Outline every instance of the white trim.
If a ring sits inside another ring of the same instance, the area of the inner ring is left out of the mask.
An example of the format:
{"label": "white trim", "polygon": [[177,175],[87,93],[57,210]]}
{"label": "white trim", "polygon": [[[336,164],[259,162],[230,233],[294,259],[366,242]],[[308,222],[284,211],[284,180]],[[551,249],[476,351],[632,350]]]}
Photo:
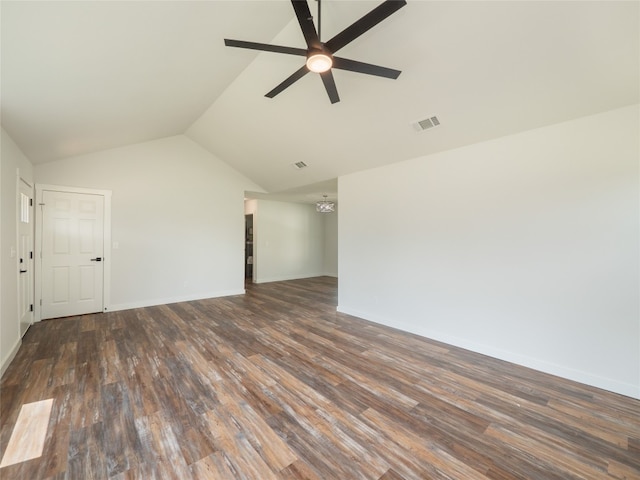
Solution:
{"label": "white trim", "polygon": [[[310,274],[306,274],[290,276],[284,275],[286,276],[281,276],[262,278],[254,279],[254,283],[266,283],[284,281],[294,280],[327,276],[323,273],[314,273]],[[254,267],[255,269],[255,262]]]}
{"label": "white trim", "polygon": [[[43,194],[44,191],[53,191],[58,192],[100,195],[104,197],[104,220],[103,240],[104,244],[103,275],[103,312],[111,310],[110,302],[111,286],[111,258],[112,254],[111,245],[111,206],[112,190],[106,190],[94,189],[44,184],[36,184],[35,206],[42,204]],[[35,266],[34,270],[35,276],[35,291],[34,300],[35,304],[34,321],[38,322],[41,321],[42,315],[40,302],[42,298],[42,264],[41,260],[42,240],[42,216],[38,210],[34,208],[35,228]]]}
{"label": "white trim", "polygon": [[18,338],[11,350],[5,359],[2,360],[2,364],[0,366],[0,377],[2,377],[15,357],[18,351],[22,344],[22,338]]}
{"label": "white trim", "polygon": [[632,384],[625,383],[567,367],[485,345],[422,328],[381,317],[377,315],[347,308],[339,305],[335,311],[401,330],[450,345],[468,350],[539,371],[623,395],[633,398],[640,399],[640,387]]}
{"label": "white trim", "polygon": [[149,307],[168,304],[207,299],[245,294],[245,289],[239,290],[231,290],[208,293],[187,295],[183,296],[155,299],[117,304],[111,305],[110,311],[118,311]]}

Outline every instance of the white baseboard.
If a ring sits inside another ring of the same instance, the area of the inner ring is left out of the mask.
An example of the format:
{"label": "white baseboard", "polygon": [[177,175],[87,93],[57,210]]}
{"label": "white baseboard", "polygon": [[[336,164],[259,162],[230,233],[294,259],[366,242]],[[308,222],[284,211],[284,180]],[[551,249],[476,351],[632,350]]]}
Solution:
{"label": "white baseboard", "polygon": [[347,307],[338,306],[336,311],[349,315],[425,337],[437,341],[509,362],[587,385],[599,388],[633,398],[640,399],[640,385],[629,384],[612,379],[598,376],[587,372],[539,359],[521,355],[517,353],[500,349],[487,345],[475,343],[467,339],[452,336],[396,321],[392,321],[367,312],[358,311]]}
{"label": "white baseboard", "polygon": [[241,295],[245,293],[245,289],[241,289],[237,290],[231,290],[189,295],[146,300],[116,304],[112,304],[107,311],[118,311],[162,305],[189,301],[237,295]]}
{"label": "white baseboard", "polygon": [[2,377],[12,361],[15,357],[19,349],[22,344],[22,339],[18,338],[14,345],[7,356],[2,360],[2,364],[0,366],[0,377]]}
{"label": "white baseboard", "polygon": [[257,278],[255,283],[268,283],[273,282],[294,280],[319,277],[326,275],[322,273],[313,273],[311,274],[306,274],[291,276],[281,276],[262,278]]}

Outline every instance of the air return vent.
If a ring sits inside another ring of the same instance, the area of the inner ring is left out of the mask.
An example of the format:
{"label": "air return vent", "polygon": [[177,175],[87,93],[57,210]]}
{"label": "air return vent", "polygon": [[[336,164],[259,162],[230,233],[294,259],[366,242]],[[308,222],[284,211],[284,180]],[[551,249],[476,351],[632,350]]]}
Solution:
{"label": "air return vent", "polygon": [[307,167],[308,166],[305,162],[301,161],[300,161],[293,164],[294,168],[298,169],[302,169]]}
{"label": "air return vent", "polygon": [[439,119],[435,116],[432,116],[425,119],[413,123],[414,128],[418,131],[422,131],[436,127],[440,125]]}

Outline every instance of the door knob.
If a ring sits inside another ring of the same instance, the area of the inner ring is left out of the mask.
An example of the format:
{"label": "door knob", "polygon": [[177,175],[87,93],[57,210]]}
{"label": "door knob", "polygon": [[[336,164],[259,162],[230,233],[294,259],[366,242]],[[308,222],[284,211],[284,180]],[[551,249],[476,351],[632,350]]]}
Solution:
{"label": "door knob", "polygon": [[102,262],[100,261],[102,261],[102,257],[98,257],[90,259],[90,261]]}

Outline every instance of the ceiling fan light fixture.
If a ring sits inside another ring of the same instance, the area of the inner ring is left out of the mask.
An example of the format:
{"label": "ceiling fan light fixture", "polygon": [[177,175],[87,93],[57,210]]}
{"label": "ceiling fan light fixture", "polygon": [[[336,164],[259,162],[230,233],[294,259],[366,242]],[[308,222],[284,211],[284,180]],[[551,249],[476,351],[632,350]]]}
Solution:
{"label": "ceiling fan light fixture", "polygon": [[306,65],[309,70],[316,73],[322,73],[328,71],[332,66],[332,60],[331,56],[323,52],[320,52],[309,55],[306,61]]}
{"label": "ceiling fan light fixture", "polygon": [[326,42],[321,42],[321,0],[317,0],[318,11],[317,20],[317,29],[309,7],[308,0],[290,0],[306,44],[307,49],[229,39],[224,39],[225,45],[231,47],[236,47],[254,50],[301,56],[306,58],[305,64],[274,88],[264,95],[268,98],[273,98],[302,78],[308,73],[312,72],[321,74],[322,82],[332,104],[340,101],[335,81],[331,69],[338,69],[393,79],[397,79],[401,71],[334,56],[332,55],[361,36],[407,4],[407,0],[385,0],[379,5]]}

